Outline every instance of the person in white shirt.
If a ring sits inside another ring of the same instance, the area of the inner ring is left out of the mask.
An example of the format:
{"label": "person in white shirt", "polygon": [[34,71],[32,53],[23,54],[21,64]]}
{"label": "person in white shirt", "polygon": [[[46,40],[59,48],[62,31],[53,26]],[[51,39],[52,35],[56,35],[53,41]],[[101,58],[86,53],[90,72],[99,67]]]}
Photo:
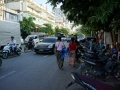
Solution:
{"label": "person in white shirt", "polygon": [[11,38],[11,39],[9,43],[11,47],[13,52],[15,52],[16,42],[16,41],[12,35]]}

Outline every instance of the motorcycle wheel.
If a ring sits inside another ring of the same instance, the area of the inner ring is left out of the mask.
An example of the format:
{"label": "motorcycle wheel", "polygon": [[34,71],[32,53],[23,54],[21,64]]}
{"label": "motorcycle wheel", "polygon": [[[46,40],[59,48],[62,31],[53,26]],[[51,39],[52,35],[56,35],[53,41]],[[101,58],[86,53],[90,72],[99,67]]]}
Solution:
{"label": "motorcycle wheel", "polygon": [[2,64],[2,59],[0,57],[0,68]]}
{"label": "motorcycle wheel", "polygon": [[25,45],[24,50],[25,54],[28,50],[28,49]]}
{"label": "motorcycle wheel", "polygon": [[17,51],[17,52],[18,57],[21,53],[21,50],[19,48]]}
{"label": "motorcycle wheel", "polygon": [[80,74],[83,75],[88,76],[92,76],[90,74],[91,70],[90,67],[89,67],[85,65],[86,66],[82,66],[79,71]]}
{"label": "motorcycle wheel", "polygon": [[114,72],[114,77],[115,79],[120,81],[120,69],[115,69]]}
{"label": "motorcycle wheel", "polygon": [[2,58],[5,59],[9,58],[8,57],[8,53],[7,52],[3,52],[2,54]]}

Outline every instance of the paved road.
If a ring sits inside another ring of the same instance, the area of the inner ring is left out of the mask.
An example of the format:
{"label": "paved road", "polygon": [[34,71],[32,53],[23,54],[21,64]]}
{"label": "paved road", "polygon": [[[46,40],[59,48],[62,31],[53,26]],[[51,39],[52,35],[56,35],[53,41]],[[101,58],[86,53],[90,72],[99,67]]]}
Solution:
{"label": "paved road", "polygon": [[[3,64],[1,68],[0,69],[0,90],[64,90],[64,88],[68,83],[72,81],[72,79],[69,72],[76,71],[77,67],[75,68],[73,68],[69,66],[68,67],[67,60],[65,60],[64,67],[64,71],[59,70],[56,63],[56,59],[54,55],[48,54],[38,54],[40,55],[33,53],[35,52],[30,52],[26,53],[23,53],[19,56],[15,57],[13,57],[3,60]],[[67,90],[75,90],[72,88],[79,88],[79,86],[78,85],[74,85]]]}
{"label": "paved road", "polygon": [[[36,54],[33,52],[26,52],[28,53],[23,53],[19,56],[15,57],[13,57],[6,59],[3,60],[3,64],[1,68],[0,69],[0,90],[64,90],[65,86],[70,82],[72,81],[72,79],[70,75],[70,72],[76,71],[78,67],[78,63],[77,66],[74,68],[73,68],[70,66],[68,66],[67,60],[65,60],[64,65],[64,71],[59,70],[56,63],[56,57],[54,55],[48,54]],[[80,86],[76,84],[67,89],[68,90],[80,90]],[[68,44],[66,43],[65,43],[66,45]]]}

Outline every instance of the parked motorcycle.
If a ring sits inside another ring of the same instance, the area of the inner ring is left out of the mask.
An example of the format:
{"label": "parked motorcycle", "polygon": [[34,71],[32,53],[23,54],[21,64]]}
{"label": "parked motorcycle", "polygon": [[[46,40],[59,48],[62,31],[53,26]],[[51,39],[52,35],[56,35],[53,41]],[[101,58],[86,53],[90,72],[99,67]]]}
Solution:
{"label": "parked motorcycle", "polygon": [[106,79],[108,77],[113,76],[115,79],[120,80],[120,64],[117,62],[116,61],[114,58],[109,58],[104,64],[98,65],[101,63],[98,63],[98,64],[94,62],[91,60],[92,61],[88,60],[90,61],[84,61],[86,62],[82,64],[79,71],[80,71],[80,73],[85,75],[94,77],[95,78]]}
{"label": "parked motorcycle", "polygon": [[22,51],[21,45],[17,44],[15,48],[16,48],[15,52],[13,52],[10,44],[7,44],[3,49],[2,54],[2,58],[6,59],[10,56],[18,55],[18,57],[21,53],[21,49]]}
{"label": "parked motorcycle", "polygon": [[74,72],[71,73],[71,77],[72,77],[74,81],[68,84],[65,89],[66,89],[72,85],[76,83],[80,85],[83,89],[88,90],[115,90],[114,87],[106,83],[100,81],[87,76],[84,76],[78,73]]}

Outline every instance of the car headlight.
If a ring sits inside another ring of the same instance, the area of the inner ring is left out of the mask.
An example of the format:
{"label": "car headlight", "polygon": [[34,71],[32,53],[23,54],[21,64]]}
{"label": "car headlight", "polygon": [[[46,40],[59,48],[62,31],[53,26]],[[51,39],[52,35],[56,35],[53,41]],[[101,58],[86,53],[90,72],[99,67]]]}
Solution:
{"label": "car headlight", "polygon": [[52,44],[48,46],[48,48],[52,48],[54,46]]}

